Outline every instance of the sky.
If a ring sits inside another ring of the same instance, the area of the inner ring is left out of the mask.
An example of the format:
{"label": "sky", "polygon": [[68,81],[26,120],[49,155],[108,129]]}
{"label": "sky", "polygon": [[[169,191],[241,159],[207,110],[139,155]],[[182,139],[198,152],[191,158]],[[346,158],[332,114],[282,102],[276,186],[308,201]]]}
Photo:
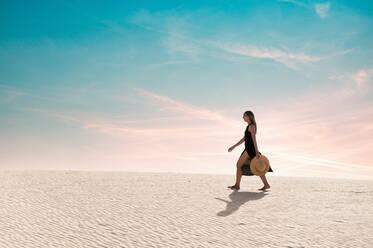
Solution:
{"label": "sky", "polygon": [[247,124],[241,117],[249,109],[254,113],[257,124],[256,138],[259,151],[269,159],[273,172],[269,176],[322,177],[360,179],[373,179],[373,3],[369,1],[304,1],[296,0],[250,1],[0,1],[0,169],[134,171],[221,174],[235,174],[237,160],[244,149],[243,143],[229,153],[227,149],[237,143],[243,136]]}

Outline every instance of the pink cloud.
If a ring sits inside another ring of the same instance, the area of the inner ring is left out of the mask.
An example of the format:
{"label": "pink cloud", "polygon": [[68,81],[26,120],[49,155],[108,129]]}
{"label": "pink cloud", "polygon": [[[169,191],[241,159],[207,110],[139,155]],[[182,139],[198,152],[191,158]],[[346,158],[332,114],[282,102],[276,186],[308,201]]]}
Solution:
{"label": "pink cloud", "polygon": [[142,95],[147,97],[153,100],[157,103],[165,104],[165,106],[160,107],[160,111],[178,112],[188,116],[194,119],[214,121],[221,124],[236,126],[241,124],[237,120],[229,118],[225,116],[217,111],[212,110],[205,108],[188,104],[160,95],[139,88],[135,88],[136,91]]}
{"label": "pink cloud", "polygon": [[[224,111],[217,111],[187,103],[136,87],[136,92],[146,100],[135,102],[150,105],[152,114],[144,120],[130,119],[128,115],[121,119],[96,116],[89,116],[77,113],[50,112],[38,109],[34,110],[57,120],[75,124],[85,132],[101,141],[97,143],[93,142],[87,144],[84,151],[103,163],[107,162],[128,169],[132,169],[129,165],[135,165],[138,170],[152,170],[187,171],[231,173],[240,153],[244,149],[243,144],[230,153],[226,150],[241,138],[246,124],[242,120],[243,109]],[[357,176],[363,171],[370,176],[372,160],[370,145],[373,141],[373,108],[357,101],[358,95],[340,95],[343,84],[338,89],[328,85],[320,87],[301,95],[275,102],[270,102],[264,106],[253,106],[258,123],[257,139],[259,150],[270,158],[277,175],[303,175],[308,172],[313,175],[330,175],[334,169],[336,174]],[[370,79],[360,72],[353,73],[356,86],[359,80],[365,85]],[[145,110],[144,115],[148,116]]]}
{"label": "pink cloud", "polygon": [[372,93],[373,85],[373,69],[362,69],[358,71],[353,73],[348,73],[337,75],[333,75],[329,76],[329,80],[334,80],[340,82],[343,86],[337,91],[333,93],[342,97],[349,97],[357,95],[364,96],[364,95]]}
{"label": "pink cloud", "polygon": [[[286,99],[280,102],[271,103],[266,106],[257,106],[257,115],[259,126],[257,139],[259,143],[259,149],[270,157],[279,170],[283,169],[289,173],[295,174],[306,166],[310,167],[314,166],[335,169],[347,173],[357,174],[360,168],[369,172],[372,168],[370,163],[372,159],[369,146],[373,141],[373,110],[369,107],[360,106],[356,112],[356,103],[353,103],[352,98],[341,95],[338,88],[331,91],[326,87],[316,91]],[[213,120],[216,124],[207,126],[201,123],[195,127],[173,128],[164,122],[165,130],[146,128],[136,134],[146,134],[150,137],[158,136],[156,140],[151,138],[152,142],[161,143],[163,148],[163,155],[170,153],[177,157],[186,157],[197,164],[201,162],[203,157],[209,158],[211,163],[217,163],[219,154],[234,163],[237,155],[232,155],[225,150],[236,141],[234,137],[239,138],[242,134],[236,127],[244,124],[238,120],[241,116],[237,117],[237,121],[222,114],[207,109],[189,105],[176,100],[146,91],[138,90],[145,96],[157,103],[167,104],[167,107],[158,107],[164,111],[168,110],[170,114],[177,112],[190,115],[201,120]],[[116,135],[129,130],[113,126],[105,131]],[[103,127],[95,126],[97,130]],[[199,148],[203,151],[198,153]],[[320,174],[324,173],[321,168]],[[351,101],[351,105],[347,104]]]}
{"label": "pink cloud", "polygon": [[[342,88],[331,89],[328,87],[319,88],[314,91],[275,103],[275,107],[267,106],[261,111],[265,111],[261,118],[263,134],[262,139],[263,143],[291,148],[292,153],[321,159],[325,159],[337,161],[341,163],[348,162],[352,164],[363,164],[372,166],[373,158],[371,154],[370,144],[373,143],[373,110],[370,105],[363,102],[359,102],[359,95],[346,95],[340,94],[343,89],[343,85]],[[280,120],[272,124],[273,120]]]}

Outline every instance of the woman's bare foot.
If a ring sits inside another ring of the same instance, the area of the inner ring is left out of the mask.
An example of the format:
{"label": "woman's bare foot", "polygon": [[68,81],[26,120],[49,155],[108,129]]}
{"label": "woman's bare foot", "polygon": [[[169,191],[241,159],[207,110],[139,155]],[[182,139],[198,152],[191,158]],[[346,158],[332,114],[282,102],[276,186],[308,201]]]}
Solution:
{"label": "woman's bare foot", "polygon": [[257,190],[263,190],[263,191],[270,188],[270,185],[265,185],[261,188]]}
{"label": "woman's bare foot", "polygon": [[236,185],[228,186],[228,188],[233,189],[239,190],[241,188],[235,184]]}

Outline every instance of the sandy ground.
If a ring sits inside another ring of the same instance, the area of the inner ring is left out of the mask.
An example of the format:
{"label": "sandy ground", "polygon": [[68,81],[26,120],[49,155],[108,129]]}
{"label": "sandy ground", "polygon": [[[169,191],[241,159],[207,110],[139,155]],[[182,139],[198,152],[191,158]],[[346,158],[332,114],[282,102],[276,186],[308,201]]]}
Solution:
{"label": "sandy ground", "polygon": [[161,173],[107,172],[61,171],[0,171],[0,226],[1,248],[66,247],[106,247],[110,248],[129,247],[300,247],[373,247],[373,181],[368,181],[267,176],[271,187],[270,191],[263,192],[256,190],[262,186],[260,178],[255,176],[242,178],[241,188],[238,192],[225,188],[234,182],[234,175],[216,175]]}

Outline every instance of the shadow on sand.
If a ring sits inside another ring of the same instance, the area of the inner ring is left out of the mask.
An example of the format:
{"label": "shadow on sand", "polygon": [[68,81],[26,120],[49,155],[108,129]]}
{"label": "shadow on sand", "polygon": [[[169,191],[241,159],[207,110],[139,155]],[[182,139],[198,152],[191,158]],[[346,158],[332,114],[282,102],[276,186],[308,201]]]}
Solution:
{"label": "shadow on sand", "polygon": [[226,209],[221,211],[217,213],[217,216],[227,216],[233,213],[238,210],[241,206],[247,202],[252,200],[256,200],[260,199],[264,197],[266,192],[241,192],[234,190],[229,196],[230,200],[232,201],[227,201],[227,200],[216,197],[215,198],[215,199],[220,200],[227,203],[226,208]]}

